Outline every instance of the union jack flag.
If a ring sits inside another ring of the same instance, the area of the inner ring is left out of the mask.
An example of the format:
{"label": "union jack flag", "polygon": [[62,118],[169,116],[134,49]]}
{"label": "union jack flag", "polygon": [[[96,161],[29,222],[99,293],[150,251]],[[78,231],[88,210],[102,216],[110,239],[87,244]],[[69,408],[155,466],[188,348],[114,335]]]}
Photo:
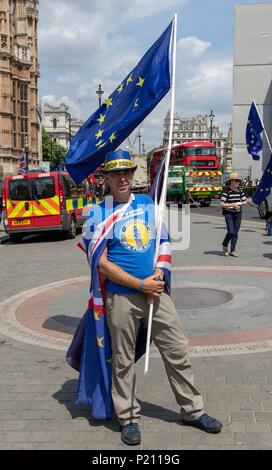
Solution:
{"label": "union jack flag", "polygon": [[19,163],[18,174],[25,174],[27,169],[26,160],[26,156],[24,155],[23,154],[20,158]]}

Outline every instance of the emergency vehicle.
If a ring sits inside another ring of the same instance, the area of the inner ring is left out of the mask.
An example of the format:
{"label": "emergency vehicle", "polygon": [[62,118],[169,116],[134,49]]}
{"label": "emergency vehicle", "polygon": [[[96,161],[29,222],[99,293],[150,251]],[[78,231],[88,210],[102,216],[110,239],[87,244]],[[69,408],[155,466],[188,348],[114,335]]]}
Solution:
{"label": "emergency vehicle", "polygon": [[211,171],[192,171],[182,167],[173,165],[169,167],[168,180],[167,200],[168,202],[172,201],[178,204],[199,202],[201,206],[210,206],[212,198],[219,198],[222,191],[222,172],[217,170]]}
{"label": "emergency vehicle", "polygon": [[3,222],[5,231],[10,237],[13,242],[20,242],[25,235],[30,234],[48,231],[60,231],[64,233],[65,238],[75,238],[77,229],[83,224],[86,218],[82,213],[84,207],[89,204],[96,202],[90,189],[85,182],[77,186],[70,177],[68,173],[64,171],[60,172],[55,171],[49,172],[36,171],[14,176],[6,176],[3,185]]}

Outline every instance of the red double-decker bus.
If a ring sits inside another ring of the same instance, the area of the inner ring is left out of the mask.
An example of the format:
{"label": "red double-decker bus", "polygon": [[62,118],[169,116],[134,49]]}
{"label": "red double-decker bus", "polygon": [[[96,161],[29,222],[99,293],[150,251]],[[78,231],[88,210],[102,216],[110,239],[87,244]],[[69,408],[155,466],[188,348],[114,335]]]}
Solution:
{"label": "red double-decker bus", "polygon": [[219,160],[217,155],[216,150],[215,144],[207,141],[191,141],[183,144],[177,145],[172,147],[171,154],[171,159],[177,164],[183,165],[192,169],[207,170],[217,170],[219,166]]}
{"label": "red double-decker bus", "polygon": [[[180,165],[192,170],[218,170],[219,166],[219,160],[216,151],[216,147],[212,142],[204,141],[190,141],[185,143],[173,146],[171,150],[170,165]],[[150,164],[150,177],[152,182],[161,160],[164,156],[166,152],[166,148],[159,148],[154,150]]]}

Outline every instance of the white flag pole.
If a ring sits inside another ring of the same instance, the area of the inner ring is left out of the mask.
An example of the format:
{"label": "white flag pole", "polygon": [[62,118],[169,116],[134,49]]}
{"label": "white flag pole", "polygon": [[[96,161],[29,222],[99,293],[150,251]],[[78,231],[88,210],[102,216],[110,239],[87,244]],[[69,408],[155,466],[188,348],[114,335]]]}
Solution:
{"label": "white flag pole", "polygon": [[270,141],[269,141],[267,133],[262,119],[259,113],[259,111],[255,102],[255,100],[253,100],[254,105],[256,109],[257,113],[262,124],[264,134],[265,134],[266,139],[270,152],[271,154],[272,152],[272,150]]}
{"label": "white flag pole", "polygon": [[[158,256],[159,251],[161,234],[163,214],[166,202],[167,188],[167,183],[169,166],[172,142],[174,115],[175,90],[176,60],[176,48],[177,26],[177,14],[175,14],[173,21],[173,29],[172,40],[173,48],[171,48],[172,56],[172,74],[171,78],[172,82],[171,93],[170,126],[169,133],[169,138],[167,152],[165,160],[165,164],[163,182],[162,190],[159,204],[157,210],[157,216],[156,220],[157,224],[157,228],[156,247],[154,260],[156,264]],[[149,360],[150,352],[150,344],[152,324],[154,306],[154,302],[151,302],[149,310],[148,326],[147,335],[146,346],[145,363],[144,374],[148,373]]]}

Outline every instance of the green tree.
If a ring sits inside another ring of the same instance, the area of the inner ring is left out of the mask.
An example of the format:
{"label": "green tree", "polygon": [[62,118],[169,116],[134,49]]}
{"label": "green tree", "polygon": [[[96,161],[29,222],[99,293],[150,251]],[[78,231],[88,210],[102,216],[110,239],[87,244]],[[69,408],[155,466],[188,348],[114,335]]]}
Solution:
{"label": "green tree", "polygon": [[60,145],[55,142],[43,128],[42,133],[42,151],[43,159],[44,161],[48,161],[50,162],[50,166],[54,167],[56,164],[58,157],[63,164],[67,153],[67,149]]}

